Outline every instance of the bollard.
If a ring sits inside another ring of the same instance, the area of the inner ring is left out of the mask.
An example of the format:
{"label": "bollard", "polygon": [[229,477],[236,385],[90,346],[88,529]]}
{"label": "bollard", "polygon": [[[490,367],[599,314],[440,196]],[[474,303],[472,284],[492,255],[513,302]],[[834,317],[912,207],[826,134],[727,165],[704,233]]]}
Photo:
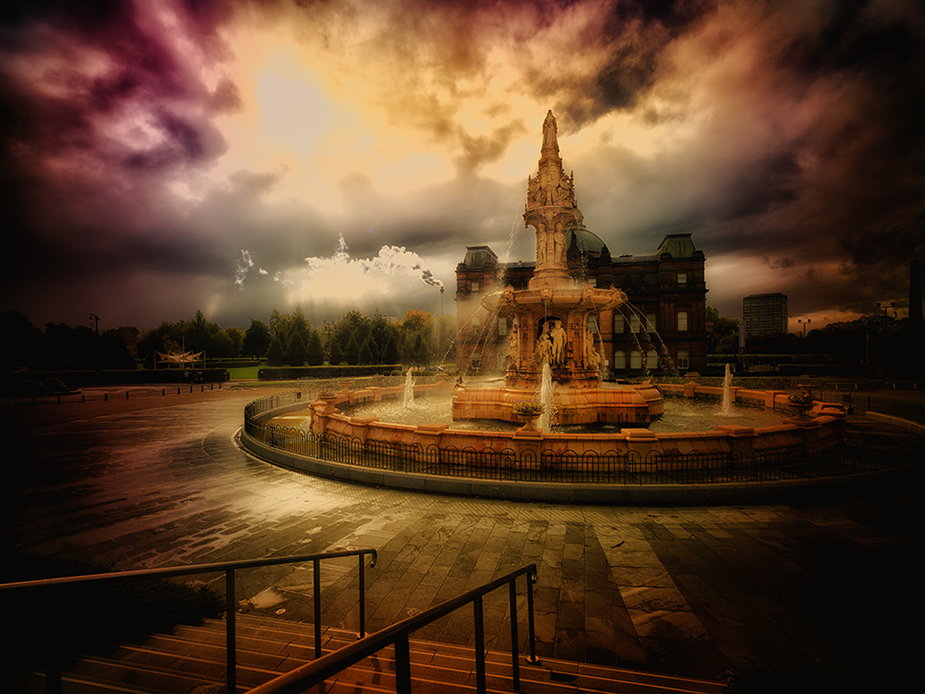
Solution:
{"label": "bollard", "polygon": [[81,394],[81,402],[84,403],[85,403],[85,394]]}
{"label": "bollard", "polygon": [[164,388],[162,388],[162,396],[164,396],[166,391],[166,389]]}
{"label": "bollard", "polygon": [[129,398],[129,391],[126,391],[125,394],[125,399],[128,400]]}
{"label": "bollard", "polygon": [[61,397],[59,394],[57,397],[57,404],[60,405],[61,403]]}
{"label": "bollard", "polygon": [[108,401],[108,392],[106,393],[104,393],[104,401]]}

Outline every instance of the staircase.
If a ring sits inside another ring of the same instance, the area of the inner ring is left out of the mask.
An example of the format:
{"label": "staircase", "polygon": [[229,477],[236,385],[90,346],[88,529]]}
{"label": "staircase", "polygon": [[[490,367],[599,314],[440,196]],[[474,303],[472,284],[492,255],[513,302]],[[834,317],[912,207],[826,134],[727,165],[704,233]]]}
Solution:
{"label": "staircase", "polygon": [[[209,620],[202,627],[179,626],[169,635],[154,635],[141,645],[123,645],[105,657],[91,656],[82,658],[62,675],[62,694],[132,693],[224,694],[225,624],[220,620]],[[720,693],[725,688],[718,683],[542,658],[540,664],[531,665],[521,656],[521,692],[551,694],[562,692],[605,692],[625,694]],[[303,624],[247,614],[236,615],[238,691],[245,691],[314,659],[313,631]],[[415,694],[475,692],[476,688],[473,648],[410,640],[412,689]],[[333,694],[365,692],[395,692],[393,650],[388,648],[329,679],[324,687],[312,689]],[[510,653],[489,651],[486,658],[488,692],[512,692]],[[328,627],[323,634],[323,648],[326,653],[356,641],[356,634]],[[35,672],[24,690],[28,694],[44,692],[44,675]]]}

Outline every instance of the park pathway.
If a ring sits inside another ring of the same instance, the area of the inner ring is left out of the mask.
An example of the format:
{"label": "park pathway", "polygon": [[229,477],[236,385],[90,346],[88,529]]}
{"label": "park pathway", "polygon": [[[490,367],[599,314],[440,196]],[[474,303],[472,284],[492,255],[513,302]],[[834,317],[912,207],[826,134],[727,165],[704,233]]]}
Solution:
{"label": "park pathway", "polygon": [[[822,663],[875,662],[910,654],[914,644],[903,635],[922,615],[917,591],[922,569],[921,474],[859,493],[800,505],[670,508],[564,506],[415,494],[316,479],[261,462],[244,453],[235,442],[244,404],[257,395],[228,388],[192,395],[110,402],[102,404],[5,407],[1,546],[89,561],[120,570],[364,547],[379,549],[380,563],[368,572],[368,628],[373,631],[531,561],[539,566],[536,602],[539,654],[711,679],[748,666],[799,667]],[[287,566],[253,572],[240,580],[241,609],[295,620],[311,618],[311,567]],[[325,616],[332,626],[353,627],[356,565],[354,560],[322,570]],[[459,615],[439,622],[417,636],[456,644],[472,641],[471,619]],[[504,645],[504,595],[486,602],[488,647]]]}

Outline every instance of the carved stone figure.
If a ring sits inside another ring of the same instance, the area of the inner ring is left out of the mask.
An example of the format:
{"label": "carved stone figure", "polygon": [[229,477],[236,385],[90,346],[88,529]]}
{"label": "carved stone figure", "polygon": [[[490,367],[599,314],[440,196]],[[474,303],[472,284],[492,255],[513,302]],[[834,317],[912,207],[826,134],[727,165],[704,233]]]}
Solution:
{"label": "carved stone figure", "polygon": [[566,234],[561,221],[557,221],[555,224],[554,239],[555,237],[555,262],[561,264],[566,264]]}
{"label": "carved stone figure", "polygon": [[546,246],[546,224],[540,223],[537,227],[537,234],[536,257],[537,266],[545,264],[547,261]]}
{"label": "carved stone figure", "polygon": [[559,367],[565,363],[565,357],[567,337],[566,332],[562,326],[561,321],[556,320],[553,327],[549,332],[551,343],[551,363]]}
{"label": "carved stone figure", "polygon": [[558,149],[557,136],[557,125],[556,120],[551,110],[549,110],[545,119],[543,126],[543,142],[542,147],[543,149],[550,148]]}
{"label": "carved stone figure", "polygon": [[601,357],[594,344],[594,336],[589,329],[586,334],[586,359],[588,367],[592,370],[598,371],[600,369],[601,361]]}
{"label": "carved stone figure", "polygon": [[508,335],[507,369],[515,368],[517,364],[517,358],[519,350],[519,343],[516,322],[510,331]]}
{"label": "carved stone figure", "polygon": [[538,339],[535,348],[533,361],[537,366],[541,366],[549,360],[552,349],[552,343],[548,331],[548,323],[544,328],[543,332]]}

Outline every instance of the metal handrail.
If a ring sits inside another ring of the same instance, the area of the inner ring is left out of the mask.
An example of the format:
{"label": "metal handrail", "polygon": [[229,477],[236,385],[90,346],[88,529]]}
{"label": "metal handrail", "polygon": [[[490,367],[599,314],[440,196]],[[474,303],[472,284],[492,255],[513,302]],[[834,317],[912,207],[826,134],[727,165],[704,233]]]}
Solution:
{"label": "metal handrail", "polygon": [[523,575],[527,576],[528,621],[530,654],[527,662],[538,663],[535,651],[535,636],[532,587],[537,579],[537,566],[532,563],[520,569],[376,632],[354,643],[323,656],[250,690],[250,694],[297,694],[302,692],[390,645],[395,647],[396,691],[400,694],[411,694],[411,680],[409,634],[452,612],[469,603],[474,602],[476,674],[477,692],[486,692],[486,678],[482,597],[505,584],[509,585],[511,635],[512,677],[515,692],[520,690],[520,680],[517,624],[516,579]]}
{"label": "metal handrail", "polygon": [[[301,555],[192,565],[181,567],[166,567],[46,579],[0,584],[0,591],[26,589],[92,582],[100,582],[136,578],[165,578],[217,572],[225,573],[226,598],[226,690],[234,693],[236,685],[236,646],[235,621],[236,605],[234,575],[235,570],[310,561],[313,565],[313,610],[315,658],[322,657],[321,638],[320,560],[354,556],[359,556],[359,639],[366,637],[365,622],[365,555],[371,555],[370,567],[375,567],[377,559],[377,549],[368,548]],[[61,673],[59,668],[51,672],[46,671],[46,692],[61,691]]]}

